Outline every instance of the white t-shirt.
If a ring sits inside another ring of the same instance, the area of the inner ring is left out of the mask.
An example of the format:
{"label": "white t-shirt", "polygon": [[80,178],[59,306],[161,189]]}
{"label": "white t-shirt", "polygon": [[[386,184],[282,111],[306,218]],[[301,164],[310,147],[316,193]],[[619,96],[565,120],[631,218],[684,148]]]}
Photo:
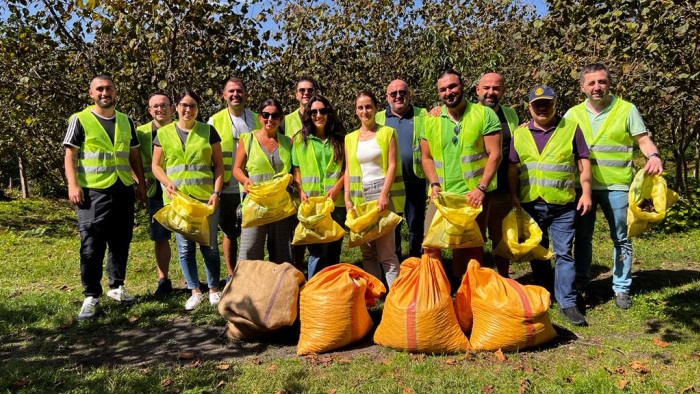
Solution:
{"label": "white t-shirt", "polygon": [[357,151],[356,155],[361,167],[363,184],[385,179],[385,177],[382,168],[382,152],[375,137],[373,139],[365,141],[358,141]]}

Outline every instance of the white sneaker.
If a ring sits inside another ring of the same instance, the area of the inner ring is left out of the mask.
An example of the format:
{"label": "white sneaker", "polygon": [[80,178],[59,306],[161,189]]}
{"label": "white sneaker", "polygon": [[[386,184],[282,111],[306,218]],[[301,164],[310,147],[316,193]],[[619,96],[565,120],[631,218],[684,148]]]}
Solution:
{"label": "white sneaker", "polygon": [[85,298],[80,311],[78,315],[78,319],[80,320],[94,318],[97,308],[99,304],[99,299],[91,296]]}
{"label": "white sneaker", "polygon": [[134,297],[128,294],[124,288],[124,286],[120,286],[116,289],[111,289],[107,292],[106,296],[111,298],[117,301],[122,302],[130,302],[134,301]]}
{"label": "white sneaker", "polygon": [[209,293],[209,301],[211,305],[216,307],[217,306],[219,302],[221,297],[221,293],[219,292],[215,292],[213,293]]}
{"label": "white sneaker", "polygon": [[185,304],[185,310],[189,311],[195,309],[204,299],[205,295],[201,293],[197,293],[195,294],[191,294],[193,295],[189,298]]}

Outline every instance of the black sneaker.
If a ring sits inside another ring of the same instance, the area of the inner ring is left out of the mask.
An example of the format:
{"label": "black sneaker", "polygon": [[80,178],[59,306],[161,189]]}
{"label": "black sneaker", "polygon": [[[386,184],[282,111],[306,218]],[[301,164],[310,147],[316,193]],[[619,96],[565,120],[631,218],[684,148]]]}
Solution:
{"label": "black sneaker", "polygon": [[628,293],[620,292],[622,293],[616,293],[615,296],[615,305],[619,308],[625,310],[631,308],[632,304],[632,303],[631,299]]}
{"label": "black sneaker", "polygon": [[173,290],[172,284],[169,278],[161,278],[163,279],[159,279],[157,288],[154,293],[155,296],[160,296],[170,294]]}
{"label": "black sneaker", "polygon": [[589,326],[584,316],[580,313],[579,309],[575,306],[570,307],[561,309],[561,312],[569,321],[571,323],[578,326]]}

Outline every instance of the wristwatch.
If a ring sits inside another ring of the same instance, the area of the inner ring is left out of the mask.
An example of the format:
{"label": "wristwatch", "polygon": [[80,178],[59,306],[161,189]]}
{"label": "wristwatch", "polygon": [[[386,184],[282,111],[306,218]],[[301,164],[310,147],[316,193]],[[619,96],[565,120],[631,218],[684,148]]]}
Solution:
{"label": "wristwatch", "polygon": [[438,182],[434,182],[429,185],[432,187],[440,187],[441,189],[441,184]]}
{"label": "wristwatch", "polygon": [[220,197],[221,191],[219,191],[215,190],[213,193],[213,195],[218,195],[216,196]]}
{"label": "wristwatch", "polygon": [[661,161],[661,157],[659,153],[652,153],[649,155],[649,159],[653,157],[656,157],[660,159]]}
{"label": "wristwatch", "polygon": [[484,186],[480,184],[479,184],[475,187],[484,193],[488,192],[487,191],[487,188]]}

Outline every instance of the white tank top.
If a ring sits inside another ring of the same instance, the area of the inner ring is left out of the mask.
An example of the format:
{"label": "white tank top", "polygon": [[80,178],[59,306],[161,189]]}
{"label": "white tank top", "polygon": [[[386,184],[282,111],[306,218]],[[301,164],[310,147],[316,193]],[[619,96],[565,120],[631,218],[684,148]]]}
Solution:
{"label": "white tank top", "polygon": [[362,180],[364,184],[384,179],[384,173],[382,169],[382,152],[375,136],[375,138],[365,141],[358,141],[357,151],[356,155],[361,167],[362,173]]}

